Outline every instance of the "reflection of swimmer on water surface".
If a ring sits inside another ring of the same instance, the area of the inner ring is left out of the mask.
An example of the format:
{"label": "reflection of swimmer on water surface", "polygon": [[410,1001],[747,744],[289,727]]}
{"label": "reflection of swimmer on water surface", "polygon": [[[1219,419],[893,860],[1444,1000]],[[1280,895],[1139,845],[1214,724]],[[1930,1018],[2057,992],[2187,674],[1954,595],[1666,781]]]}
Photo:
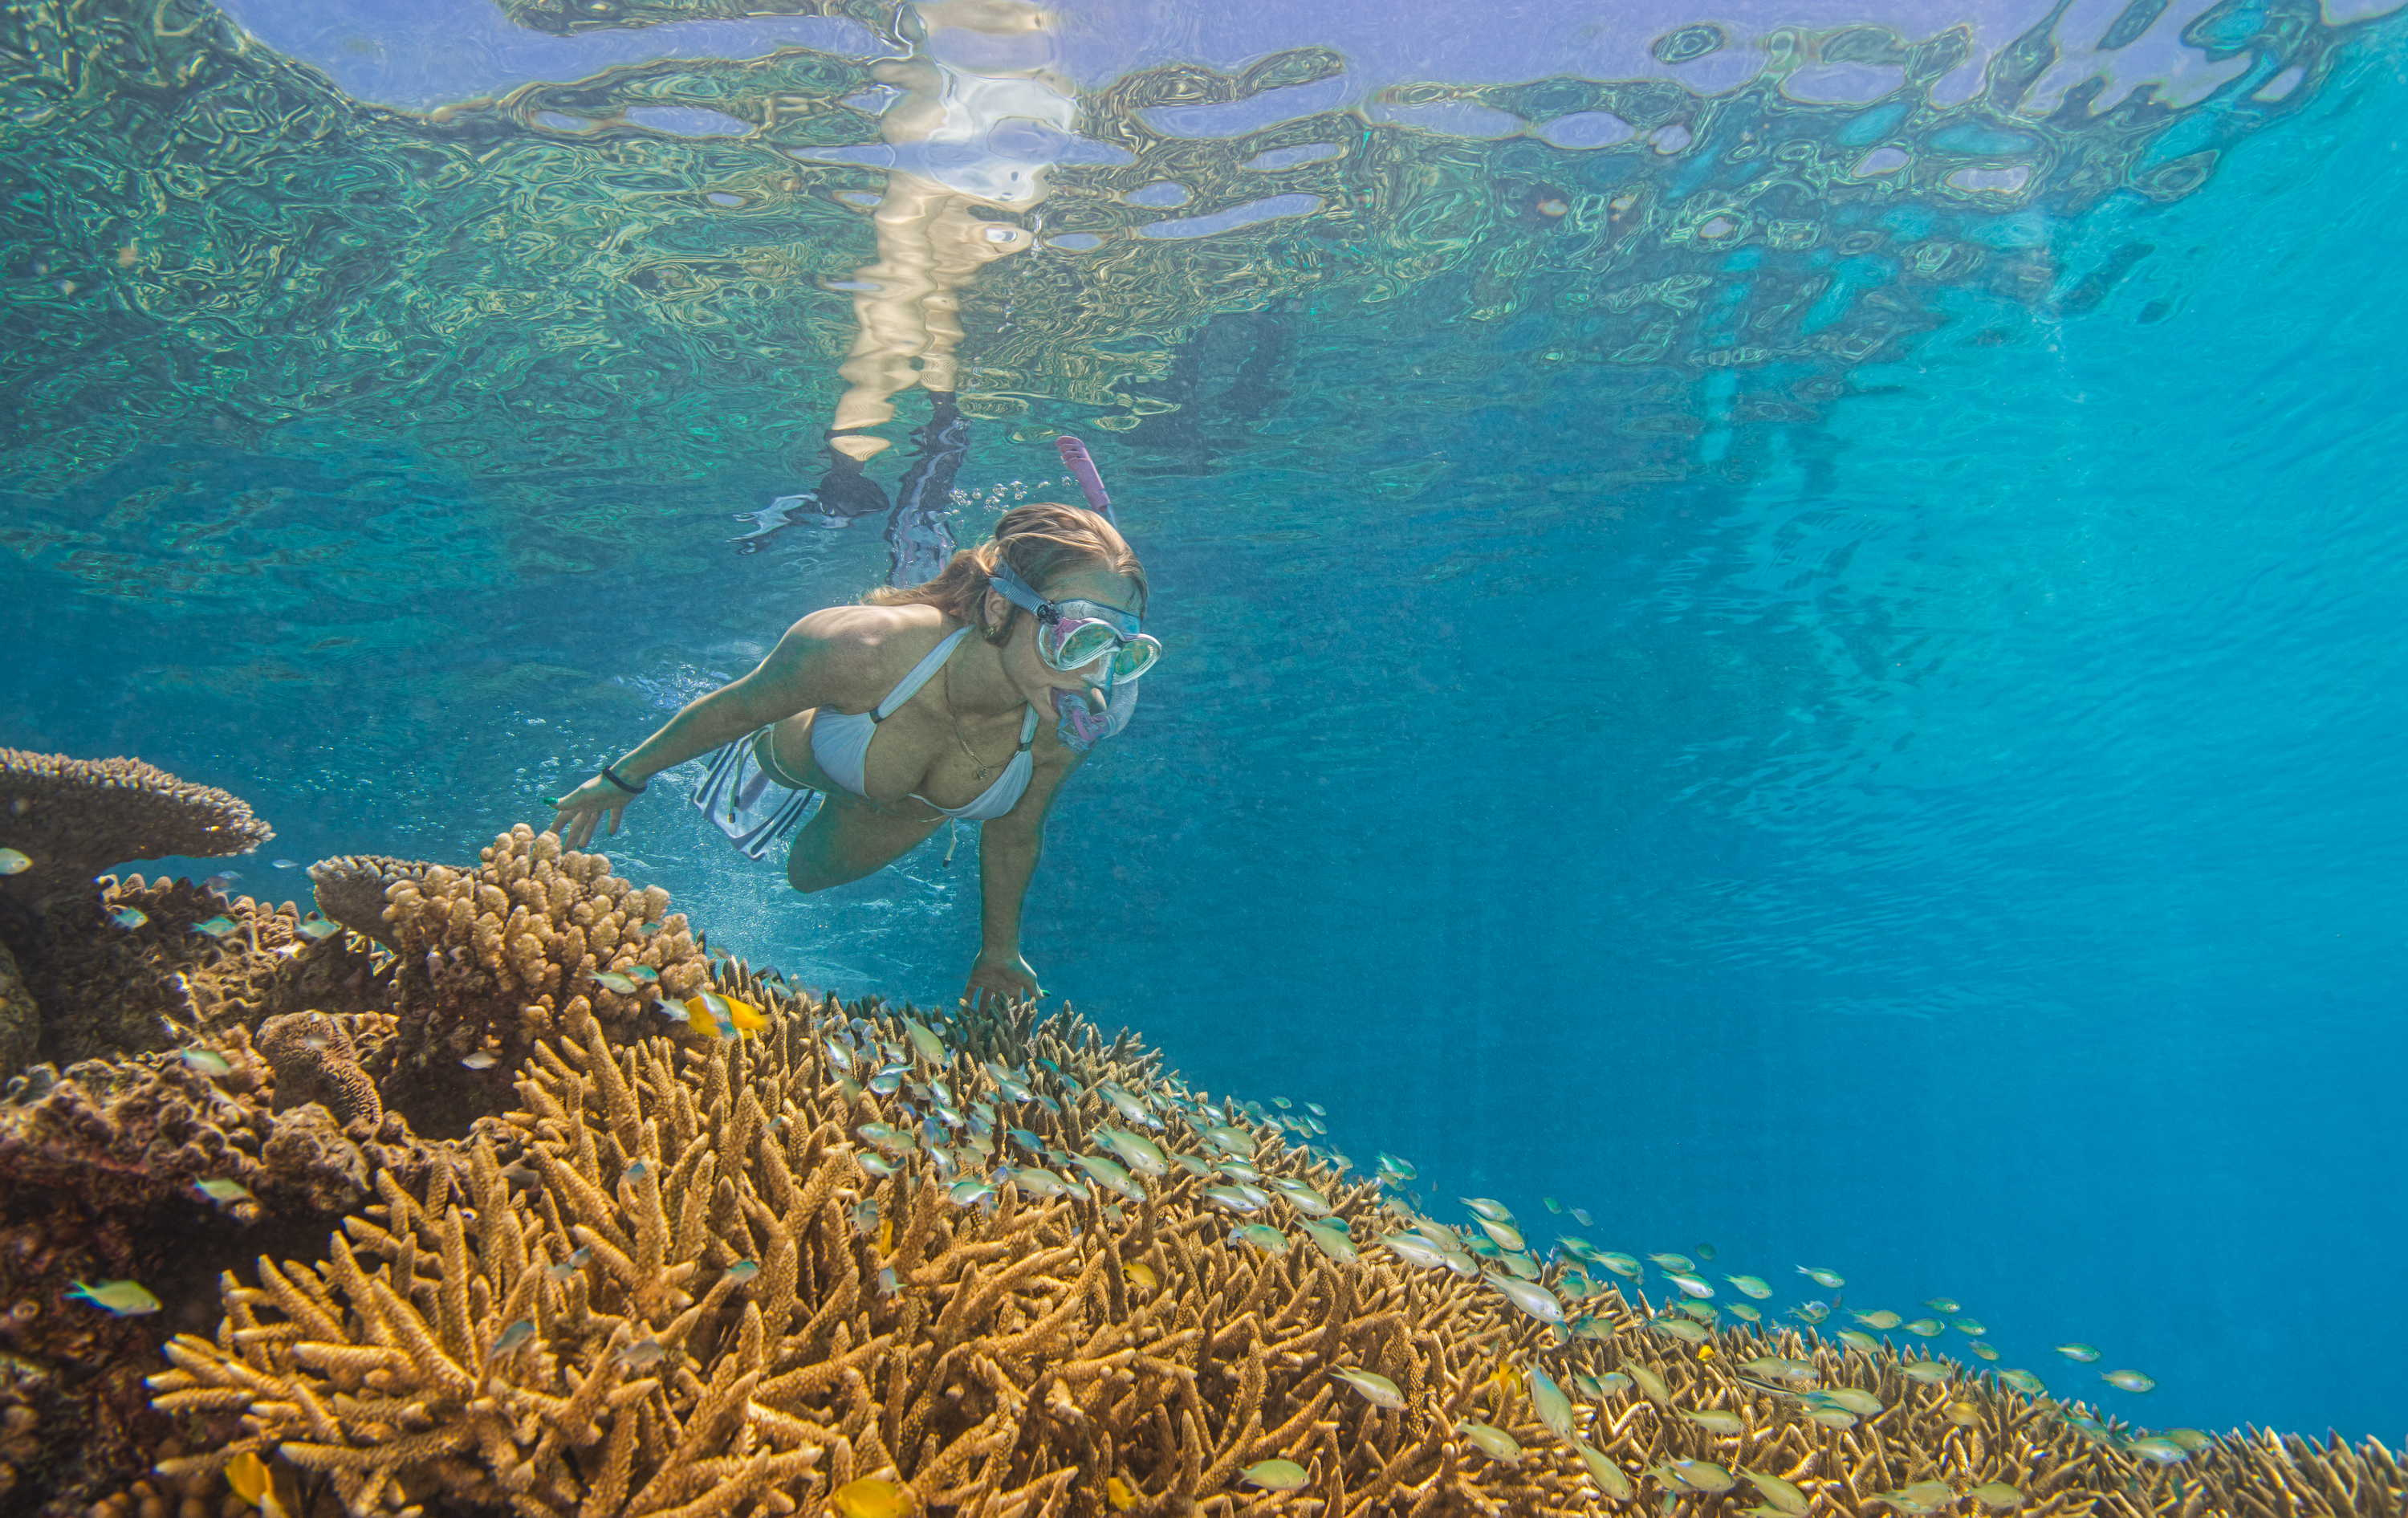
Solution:
{"label": "reflection of swimmer on water surface", "polygon": [[[816,511],[850,519],[884,510],[888,503],[864,465],[890,444],[874,430],[895,419],[894,396],[915,386],[929,392],[937,410],[921,434],[924,455],[941,450],[939,435],[957,428],[961,293],[986,265],[1034,246],[1031,232],[1005,217],[1024,214],[1046,198],[1048,165],[996,150],[991,138],[1004,122],[1031,122],[1067,134],[1076,110],[1068,82],[1048,68],[1053,44],[1047,12],[1017,0],[940,0],[903,7],[921,31],[913,55],[874,65],[874,78],[905,93],[881,117],[881,139],[896,151],[886,189],[873,214],[878,257],[853,276],[856,337],[838,372],[848,386],[836,406],[828,436],[829,468],[815,490]],[[974,72],[941,57],[947,30],[968,34],[983,60],[1003,52],[1039,60],[1003,68],[982,60]]]}

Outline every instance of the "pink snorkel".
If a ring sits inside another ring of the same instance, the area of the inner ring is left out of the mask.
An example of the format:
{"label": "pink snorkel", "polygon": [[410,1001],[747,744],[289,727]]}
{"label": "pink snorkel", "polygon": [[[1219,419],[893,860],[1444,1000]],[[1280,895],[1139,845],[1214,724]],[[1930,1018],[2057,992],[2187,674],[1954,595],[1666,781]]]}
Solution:
{"label": "pink snorkel", "polygon": [[1057,438],[1057,451],[1065,465],[1076,479],[1091,508],[1117,528],[1117,523],[1109,496],[1096,466],[1082,442],[1073,437],[1064,436]]}

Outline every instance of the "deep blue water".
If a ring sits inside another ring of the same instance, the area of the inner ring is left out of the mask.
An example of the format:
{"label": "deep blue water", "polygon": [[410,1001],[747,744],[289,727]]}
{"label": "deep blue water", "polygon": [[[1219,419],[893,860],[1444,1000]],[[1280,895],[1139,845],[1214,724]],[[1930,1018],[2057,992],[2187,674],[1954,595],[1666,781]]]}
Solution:
{"label": "deep blue water", "polygon": [[[1845,394],[1805,418],[1735,415],[1727,375],[1681,374],[1645,404],[1681,418],[1679,478],[1642,479],[1626,372],[1550,358],[1572,317],[1543,298],[1504,322],[1462,321],[1445,292],[1390,306],[1274,305],[1284,394],[1220,433],[1210,474],[1165,472],[1162,450],[1087,431],[1152,574],[1165,659],[1133,728],[1083,771],[1057,809],[1025,938],[1046,984],[1106,1024],[1137,1026],[1206,1088],[1321,1102],[1345,1152],[1412,1158],[1430,1196],[1497,1196],[1530,1223],[1548,1195],[1595,1212],[1594,1242],[1641,1253],[1705,1242],[1799,1301],[1799,1264],[1837,1267],[1857,1309],[1956,1296],[2050,1387],[2149,1424],[2403,1433],[2408,1145],[2402,1132],[2408,542],[2394,239],[2408,223],[2399,33],[2363,32],[2307,109],[2227,149],[2205,190],[2164,206],[2124,194],[2028,229],[2061,298],[2027,305],[1943,291],[1946,323],[1844,375]],[[264,855],[460,855],[760,653],[796,614],[856,594],[884,572],[874,523],[790,530],[751,557],[725,541],[779,480],[666,473],[603,524],[526,515],[476,473],[412,445],[302,419],[235,442],[177,427],[67,482],[22,483],[0,507],[22,529],[104,528],[100,547],[22,540],[0,564],[13,671],[6,742],[81,754],[129,752],[245,795],[280,831]],[[850,994],[949,997],[975,944],[975,873],[934,845],[882,877],[807,900],[732,855],[666,793],[639,805],[614,855],[739,952]],[[982,430],[965,486],[1056,478],[1048,444]],[[628,465],[566,462],[559,494],[626,495]],[[281,897],[306,886],[257,859],[240,884]],[[2091,1379],[2122,1365],[2160,1382],[2139,1398]],[[2061,297],[2137,244],[2096,298]],[[2107,1352],[2087,1370],[2048,1353],[2071,1339]]]}

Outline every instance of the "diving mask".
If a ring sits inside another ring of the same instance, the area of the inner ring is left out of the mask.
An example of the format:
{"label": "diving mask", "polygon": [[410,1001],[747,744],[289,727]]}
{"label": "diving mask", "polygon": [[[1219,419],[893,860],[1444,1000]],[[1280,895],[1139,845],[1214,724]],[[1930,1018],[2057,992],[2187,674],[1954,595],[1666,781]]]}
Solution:
{"label": "diving mask", "polygon": [[1140,620],[1125,610],[1085,599],[1044,600],[1012,569],[1000,565],[990,578],[990,586],[1013,605],[1029,611],[1037,619],[1037,650],[1043,662],[1059,672],[1082,670],[1102,658],[1109,658],[1106,678],[1111,684],[1136,680],[1153,666],[1162,652],[1158,640],[1139,631]]}

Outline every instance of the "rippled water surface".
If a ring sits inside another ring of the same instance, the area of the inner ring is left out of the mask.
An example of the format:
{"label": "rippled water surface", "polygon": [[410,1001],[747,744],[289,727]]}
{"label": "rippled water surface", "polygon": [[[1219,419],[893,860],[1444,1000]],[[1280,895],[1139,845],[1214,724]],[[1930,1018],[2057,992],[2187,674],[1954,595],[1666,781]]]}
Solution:
{"label": "rippled water surface", "polygon": [[[142,757],[250,798],[295,859],[353,851],[456,858],[759,657],[791,619],[887,577],[883,520],[824,482],[832,423],[881,440],[862,477],[892,490],[941,365],[971,422],[950,526],[968,542],[1015,498],[1067,494],[1052,438],[1085,437],[1150,566],[1165,659],[1137,720],[1065,793],[1030,909],[1026,949],[1052,990],[1146,1034],[1209,1088],[1321,1101],[1340,1148],[1410,1155],[1438,1192],[1586,1207],[1608,1248],[1715,1246],[1733,1270],[1840,1265],[1854,1306],[1961,1298],[2014,1363],[2139,1422],[2401,1433],[2404,1247],[2401,607],[2408,581],[2393,235],[2408,227],[2399,23],[2296,0],[1952,7],[1757,0],[1719,12],[1153,5],[1062,10],[796,2],[775,17],[675,0],[448,0],[395,19],[366,4],[88,3],[16,7],[0,21],[6,306],[0,519],[13,746]],[[744,954],[842,991],[950,996],[977,938],[975,873],[939,838],[881,877],[806,900],[723,847],[673,791],[637,807],[613,855]],[[2085,1339],[2160,1382],[2139,1398],[2048,1353]],[[243,889],[298,895],[260,861]]]}

